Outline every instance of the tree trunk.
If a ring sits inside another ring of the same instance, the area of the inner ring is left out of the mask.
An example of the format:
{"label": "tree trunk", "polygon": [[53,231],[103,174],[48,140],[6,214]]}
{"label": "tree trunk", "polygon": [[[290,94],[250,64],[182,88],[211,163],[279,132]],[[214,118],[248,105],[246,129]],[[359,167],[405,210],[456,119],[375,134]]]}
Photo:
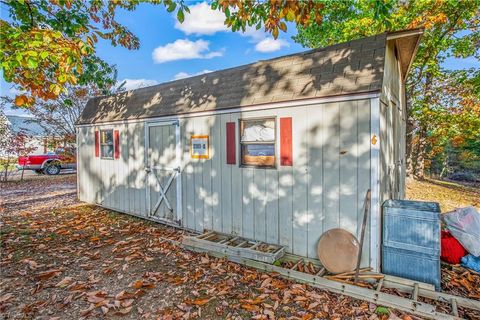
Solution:
{"label": "tree trunk", "polygon": [[414,177],[414,173],[413,154],[414,149],[412,144],[414,139],[415,119],[411,116],[412,108],[412,98],[415,85],[411,84],[405,87],[406,92],[405,96],[406,102],[406,126],[405,133],[406,137],[405,146],[406,144],[405,153],[405,169],[406,177],[409,179]]}
{"label": "tree trunk", "polygon": [[[427,124],[420,119],[418,124],[419,128],[418,133],[418,151],[416,155],[415,168],[414,172],[417,179],[423,180],[425,173],[425,158],[426,154],[427,134]],[[432,103],[432,94],[431,90],[433,78],[432,72],[425,72],[425,80],[424,91],[423,93],[425,97],[423,101],[423,105],[428,108],[429,108]]]}
{"label": "tree trunk", "polygon": [[414,165],[413,160],[414,156],[413,153],[413,149],[414,149],[412,145],[413,141],[414,129],[414,120],[409,115],[406,122],[406,175],[409,179],[410,178],[414,176]]}
{"label": "tree trunk", "polygon": [[416,155],[415,168],[414,173],[415,171],[415,177],[420,180],[424,180],[425,168],[425,160],[426,138],[426,132],[425,128],[421,128],[419,132],[418,142],[417,149],[418,150]]}

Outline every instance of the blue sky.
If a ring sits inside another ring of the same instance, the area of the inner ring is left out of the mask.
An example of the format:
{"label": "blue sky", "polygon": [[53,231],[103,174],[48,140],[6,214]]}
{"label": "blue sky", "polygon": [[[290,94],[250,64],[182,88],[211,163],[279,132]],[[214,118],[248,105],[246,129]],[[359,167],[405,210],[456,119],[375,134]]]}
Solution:
{"label": "blue sky", "polygon": [[282,34],[279,40],[275,41],[267,34],[262,31],[250,30],[243,34],[230,32],[223,24],[224,17],[220,12],[212,11],[206,3],[199,3],[190,6],[191,14],[186,15],[185,21],[181,24],[176,21],[173,14],[168,13],[162,6],[142,5],[133,13],[119,13],[119,21],[126,26],[141,39],[141,49],[134,51],[128,50],[120,47],[112,48],[109,43],[103,42],[99,44],[97,52],[99,56],[110,63],[117,65],[119,73],[119,80],[126,79],[151,81],[159,83],[172,80],[179,77],[223,69],[304,50],[300,45],[294,43],[291,39],[294,31],[293,26],[287,34]]}
{"label": "blue sky", "polygon": [[[174,15],[167,12],[163,6],[155,6],[148,4],[142,4],[133,12],[119,11],[117,16],[119,21],[139,37],[141,45],[139,50],[129,50],[122,47],[112,47],[110,43],[102,40],[98,43],[97,54],[108,63],[116,65],[118,70],[118,81],[126,81],[127,90],[142,86],[152,85],[184,77],[237,66],[265,59],[281,56],[306,50],[300,45],[293,42],[291,36],[295,34],[295,27],[290,25],[287,33],[281,33],[279,39],[275,40],[268,34],[252,29],[243,34],[239,32],[234,33],[228,30],[223,24],[224,16],[219,12],[211,10],[205,2],[190,3],[191,14],[187,14],[183,25],[177,22]],[[474,58],[461,60],[451,59],[445,62],[445,66],[452,69],[478,67],[478,61]],[[12,95],[11,85],[1,79],[1,95]],[[7,114],[25,114],[21,110],[7,110]]]}

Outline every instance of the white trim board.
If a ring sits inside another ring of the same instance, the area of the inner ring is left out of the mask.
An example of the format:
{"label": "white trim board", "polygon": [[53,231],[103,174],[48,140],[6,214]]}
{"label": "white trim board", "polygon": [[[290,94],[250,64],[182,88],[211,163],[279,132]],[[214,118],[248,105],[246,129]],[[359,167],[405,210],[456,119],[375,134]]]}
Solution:
{"label": "white trim board", "polygon": [[421,35],[425,32],[424,31],[423,29],[416,29],[412,30],[407,30],[398,32],[394,32],[389,34],[387,34],[387,41],[390,40],[412,36],[417,35]]}
{"label": "white trim board", "polygon": [[[370,100],[370,122],[371,126],[370,157],[371,161],[370,168],[371,207],[370,208],[370,265],[376,273],[380,271],[380,264],[381,224],[381,215],[380,192],[380,122],[380,99],[377,97]],[[376,140],[374,145],[373,140]]]}
{"label": "white trim board", "polygon": [[188,118],[230,113],[253,111],[262,110],[294,107],[335,102],[369,99],[377,98],[380,96],[380,92],[369,92],[364,93],[315,98],[309,99],[288,101],[284,102],[272,103],[225,109],[200,112],[187,113],[175,115],[147,118],[131,119],[111,121],[101,122],[95,122],[87,124],[81,124],[75,126],[77,127],[104,126],[108,125],[143,122],[173,121],[184,118]]}

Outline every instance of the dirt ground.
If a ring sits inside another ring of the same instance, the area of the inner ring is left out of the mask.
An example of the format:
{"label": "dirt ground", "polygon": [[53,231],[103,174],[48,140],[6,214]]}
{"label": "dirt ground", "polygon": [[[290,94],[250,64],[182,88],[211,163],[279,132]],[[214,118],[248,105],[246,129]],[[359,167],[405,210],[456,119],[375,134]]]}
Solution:
{"label": "dirt ground", "polygon": [[[180,240],[182,232],[171,228],[107,210],[77,203],[75,191],[75,175],[53,177],[44,176],[0,185],[1,210],[0,315],[1,319],[77,319],[81,318],[166,319],[326,319],[356,318],[361,319],[388,318],[384,309],[369,303],[334,294],[282,279],[275,275],[262,273],[230,262],[183,250],[167,239]],[[388,310],[392,319],[411,318],[395,310]]]}
{"label": "dirt ground", "polygon": [[[0,319],[94,319],[111,318],[134,319],[375,319],[412,319],[403,313],[282,279],[276,275],[263,273],[223,260],[183,250],[170,240],[181,240],[182,231],[104,209],[76,202],[76,175],[33,176],[22,182],[0,183],[1,215],[0,227],[1,245],[0,276]],[[461,292],[461,286],[456,286],[455,279],[451,281],[452,292]]]}
{"label": "dirt ground", "polygon": [[29,174],[26,170],[25,181],[19,181],[18,176],[15,180],[4,183],[0,183],[1,210],[7,212],[18,212],[27,210],[34,211],[44,210],[49,208],[64,207],[77,203],[76,196],[76,174],[63,174],[56,176],[50,176]]}

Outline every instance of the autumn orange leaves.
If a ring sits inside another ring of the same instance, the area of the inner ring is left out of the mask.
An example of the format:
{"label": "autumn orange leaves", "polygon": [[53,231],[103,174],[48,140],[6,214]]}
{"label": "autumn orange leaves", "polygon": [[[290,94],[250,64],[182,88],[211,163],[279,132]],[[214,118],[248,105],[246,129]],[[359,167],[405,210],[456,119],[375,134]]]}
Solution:
{"label": "autumn orange leaves", "polygon": [[245,31],[247,26],[255,26],[259,30],[263,24],[265,31],[270,32],[275,39],[278,37],[280,31],[287,32],[287,22],[292,22],[298,25],[306,26],[313,23],[321,24],[323,19],[322,12],[324,5],[323,3],[314,1],[290,1],[272,0],[268,1],[222,0],[217,0],[212,2],[212,8],[222,11],[226,16],[225,24],[234,31],[241,30]]}

